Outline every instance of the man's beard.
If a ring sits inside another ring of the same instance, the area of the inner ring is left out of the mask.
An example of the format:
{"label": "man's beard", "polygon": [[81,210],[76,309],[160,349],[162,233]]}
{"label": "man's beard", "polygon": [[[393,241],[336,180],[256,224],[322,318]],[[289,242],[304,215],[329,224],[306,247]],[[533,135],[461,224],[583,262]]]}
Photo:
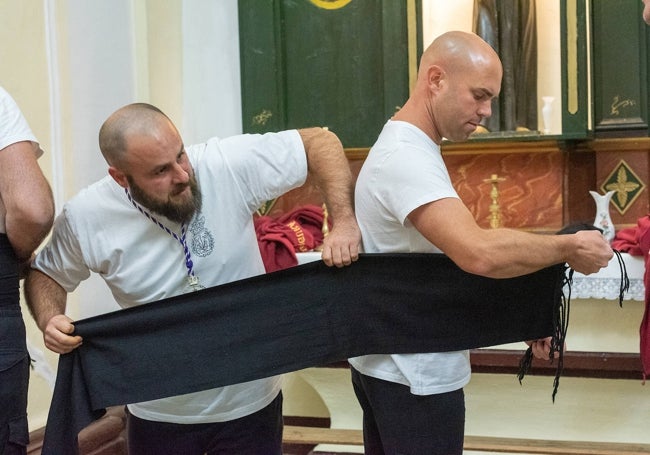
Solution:
{"label": "man's beard", "polygon": [[141,188],[136,184],[130,176],[127,176],[129,186],[129,190],[134,200],[152,212],[164,216],[170,220],[181,224],[189,222],[195,213],[200,211],[202,206],[202,195],[197,182],[195,176],[191,174],[188,184],[192,195],[189,200],[183,200],[179,202],[173,202],[169,197],[164,201],[150,196]]}

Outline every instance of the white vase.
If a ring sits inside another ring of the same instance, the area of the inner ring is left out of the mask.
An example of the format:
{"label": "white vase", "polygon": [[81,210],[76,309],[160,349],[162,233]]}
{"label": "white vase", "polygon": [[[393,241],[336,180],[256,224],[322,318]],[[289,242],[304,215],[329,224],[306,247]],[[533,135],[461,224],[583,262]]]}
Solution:
{"label": "white vase", "polygon": [[551,130],[552,120],[552,104],[554,100],[554,96],[542,96],[543,105],[541,111],[542,112],[543,128],[543,134],[550,134]]}
{"label": "white vase", "polygon": [[612,222],[609,211],[609,207],[611,199],[615,192],[613,190],[601,195],[594,191],[589,191],[596,204],[596,215],[593,225],[601,229],[602,229],[604,237],[611,242],[615,235],[615,228]]}

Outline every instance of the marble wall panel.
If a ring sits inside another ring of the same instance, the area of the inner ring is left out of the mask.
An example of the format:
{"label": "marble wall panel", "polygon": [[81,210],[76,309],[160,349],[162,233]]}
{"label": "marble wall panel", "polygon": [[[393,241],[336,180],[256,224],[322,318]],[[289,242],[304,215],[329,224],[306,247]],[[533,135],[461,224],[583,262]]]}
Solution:
{"label": "marble wall panel", "polygon": [[452,154],[444,157],[453,183],[459,195],[482,227],[490,227],[490,212],[492,184],[488,181],[493,174],[504,180],[498,183],[498,203],[501,214],[501,226],[531,230],[552,231],[558,230],[562,226],[563,186],[563,155],[559,152],[525,153]]}
{"label": "marble wall panel", "polygon": [[[495,141],[446,144],[443,148],[443,154],[453,185],[481,227],[490,228],[491,183],[487,180],[495,173],[501,181],[497,184],[501,226],[540,232],[555,232],[566,224],[580,222],[593,222],[595,215],[595,204],[588,191],[594,190],[604,194],[606,187],[639,182],[642,186],[637,195],[629,192],[630,202],[623,212],[612,205],[610,213],[616,229],[635,226],[639,218],[650,213],[650,194],[647,187],[650,182],[650,138],[625,138],[621,139],[600,139],[574,142],[554,141]],[[306,185],[290,192],[276,201],[269,212],[273,217],[304,204],[323,204],[320,194],[308,180]],[[365,158],[366,149],[347,154],[353,174],[356,178]],[[627,177],[618,175],[617,169],[623,161],[631,173]]]}
{"label": "marble wall panel", "polygon": [[[481,227],[490,227],[491,184],[485,181],[495,174],[504,179],[498,185],[498,201],[501,212],[502,227],[554,232],[562,226],[563,178],[563,158],[561,152],[533,152],[531,153],[477,153],[445,155],[445,161],[449,169],[451,179],[460,197],[468,207]],[[304,186],[293,190],[278,199],[270,209],[269,215],[276,216],[304,204],[322,204],[322,199],[317,189],[309,181]],[[355,179],[363,163],[363,158],[350,159],[350,165]]]}

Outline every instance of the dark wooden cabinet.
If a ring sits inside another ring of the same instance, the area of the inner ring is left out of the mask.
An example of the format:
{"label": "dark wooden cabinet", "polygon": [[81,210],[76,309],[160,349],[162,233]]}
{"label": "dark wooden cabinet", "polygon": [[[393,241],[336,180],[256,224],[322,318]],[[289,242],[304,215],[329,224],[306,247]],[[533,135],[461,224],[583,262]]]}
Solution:
{"label": "dark wooden cabinet", "polygon": [[647,54],[648,27],[642,20],[643,2],[635,0],[592,0],[592,40],[593,98],[594,132],[599,136],[648,136],[648,56]]}

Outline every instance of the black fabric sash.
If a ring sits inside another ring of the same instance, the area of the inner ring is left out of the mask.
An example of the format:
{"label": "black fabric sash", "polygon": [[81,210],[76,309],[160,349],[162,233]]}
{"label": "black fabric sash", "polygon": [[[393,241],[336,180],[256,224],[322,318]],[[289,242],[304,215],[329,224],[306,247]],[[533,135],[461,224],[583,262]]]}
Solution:
{"label": "black fabric sash", "polygon": [[[13,248],[6,234],[0,232],[0,307],[10,307],[15,310],[19,311],[19,304],[20,300],[19,289],[19,265]],[[2,334],[0,334],[0,340],[2,340]]]}
{"label": "black fabric sash", "polygon": [[561,299],[565,265],[553,266],[529,275],[510,279],[491,279],[463,272],[447,256],[436,254],[364,254],[352,267],[329,268],[319,261],[79,321],[74,326],[85,342],[78,349],[60,357],[57,378],[44,440],[43,455],[73,453],[78,432],[103,414],[107,406],[145,401],[239,383],[316,366],[322,366],[356,356],[377,353],[404,353],[453,351],[546,337],[554,334],[554,314]]}

